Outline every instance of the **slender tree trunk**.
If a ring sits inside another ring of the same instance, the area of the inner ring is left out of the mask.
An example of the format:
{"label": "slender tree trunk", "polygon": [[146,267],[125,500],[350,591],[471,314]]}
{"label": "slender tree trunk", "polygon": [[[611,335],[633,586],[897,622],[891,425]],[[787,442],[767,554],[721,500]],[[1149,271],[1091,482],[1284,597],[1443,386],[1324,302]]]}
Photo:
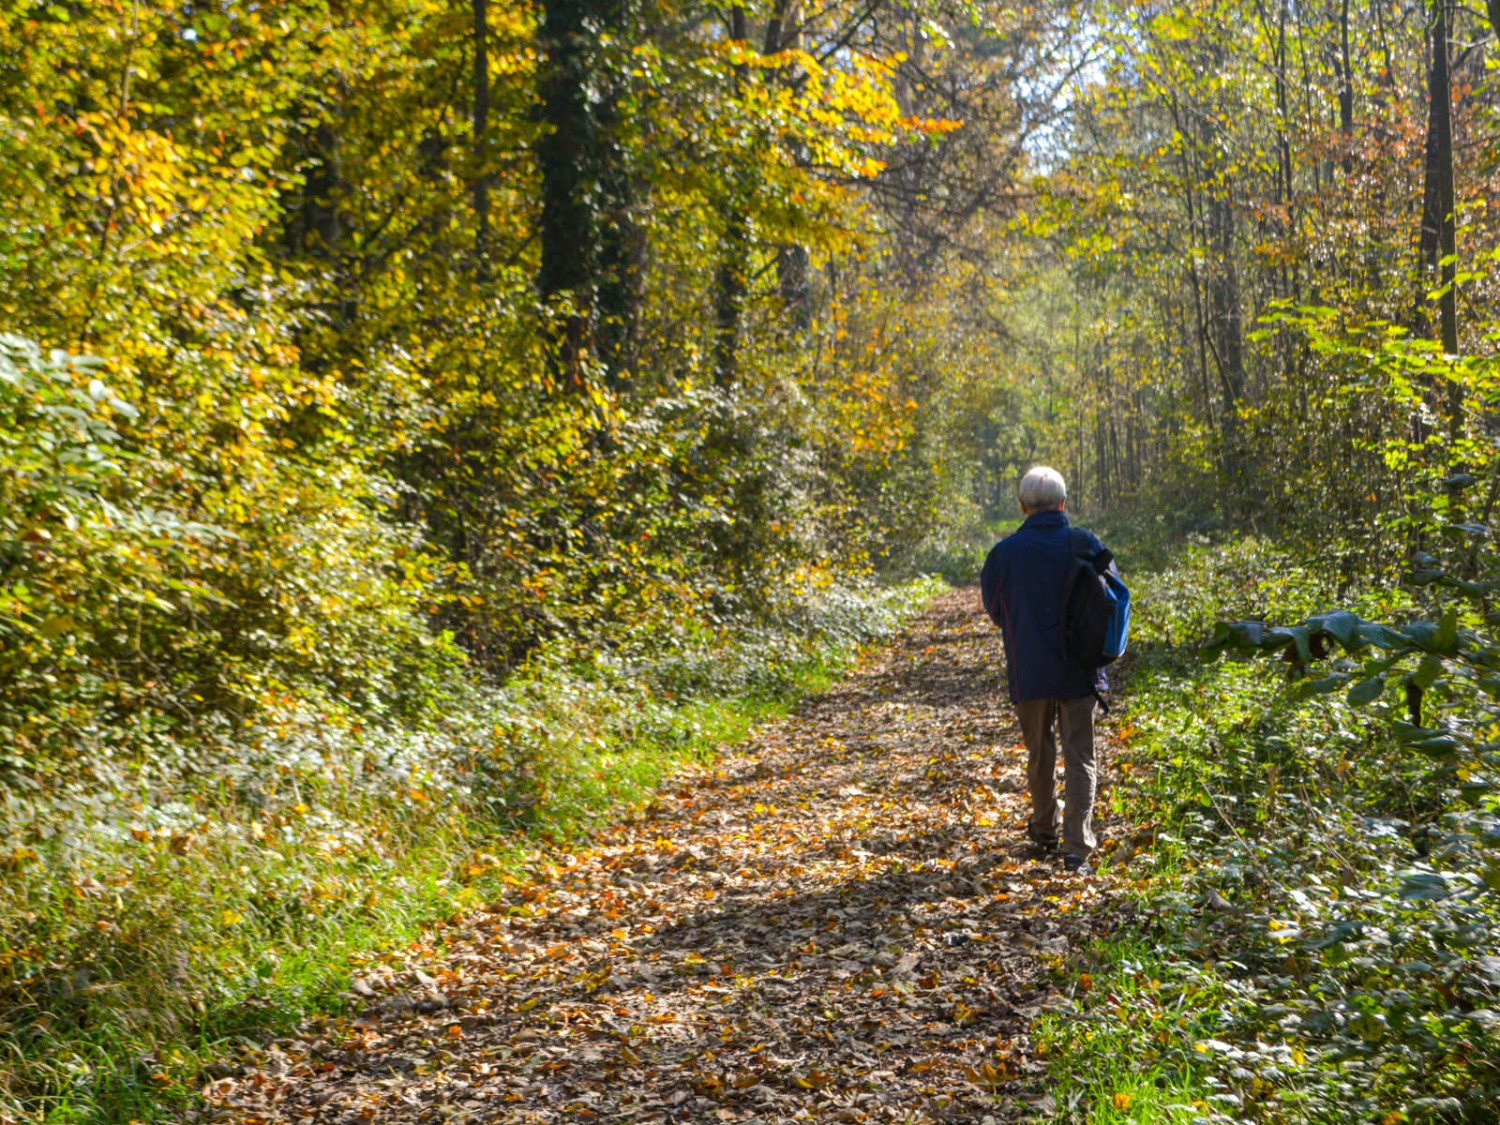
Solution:
{"label": "slender tree trunk", "polygon": [[[736,195],[729,203],[715,283],[715,318],[714,373],[716,385],[728,390],[737,380],[740,336],[747,288],[748,259],[750,248],[750,227],[743,196],[747,186],[745,169],[739,169],[735,175]],[[733,40],[743,43],[749,38],[744,6],[732,8],[730,15],[730,35]],[[735,98],[739,96],[746,76],[743,67],[736,67],[733,81]]]}
{"label": "slender tree trunk", "polygon": [[1102,412],[1096,414],[1095,425],[1095,474],[1098,480],[1097,501],[1099,508],[1106,508],[1111,500],[1111,482],[1107,467],[1107,443],[1105,422]]}
{"label": "slender tree trunk", "polygon": [[[1238,275],[1233,180],[1225,164],[1225,144],[1217,116],[1211,112],[1204,115],[1201,138],[1202,150],[1208,154],[1205,175],[1209,188],[1203,209],[1210,266],[1207,290],[1212,349],[1224,397],[1222,418],[1228,468],[1234,473],[1236,410],[1244,394],[1245,380],[1239,279]],[[1210,54],[1215,67],[1223,67],[1222,54],[1217,48]]]}
{"label": "slender tree trunk", "polygon": [[1238,405],[1244,394],[1245,378],[1240,292],[1234,239],[1235,213],[1231,188],[1226,180],[1222,196],[1211,197],[1208,204],[1210,235],[1216,259],[1209,286],[1210,306],[1216,354],[1227,407],[1231,410]]}
{"label": "slender tree trunk", "polygon": [[1278,6],[1276,53],[1276,96],[1278,116],[1278,142],[1280,187],[1279,192],[1291,217],[1296,207],[1290,132],[1290,116],[1288,100],[1286,37],[1286,4],[1284,0]]}
{"label": "slender tree trunk", "polygon": [[1346,176],[1352,174],[1352,149],[1354,130],[1354,92],[1349,24],[1349,0],[1341,0],[1340,15],[1339,103],[1340,129],[1344,142],[1343,170]]}
{"label": "slender tree trunk", "polygon": [[598,0],[544,0],[541,38],[547,55],[540,83],[543,132],[537,146],[541,177],[541,212],[538,223],[542,258],[537,282],[541,297],[549,302],[566,298],[572,305],[564,325],[560,359],[561,375],[578,384],[583,378],[583,362],[591,348],[596,292],[597,244],[599,222],[596,207],[598,128],[590,98],[596,85],[591,48],[601,29],[601,17],[608,14]]}
{"label": "slender tree trunk", "polygon": [[1441,337],[1445,353],[1456,356],[1459,349],[1457,306],[1457,283],[1456,198],[1453,156],[1451,90],[1446,0],[1438,0],[1436,25],[1434,32],[1434,95],[1439,105],[1437,148],[1438,182],[1438,203],[1441,213],[1439,247],[1441,258],[1439,267],[1442,290],[1440,301]]}
{"label": "slender tree trunk", "polygon": [[[1202,388],[1206,422],[1211,433],[1217,433],[1216,447],[1222,451],[1225,447],[1224,427],[1216,422],[1209,376],[1210,318],[1206,310],[1197,254],[1189,251],[1185,256],[1187,277],[1192,298],[1199,373]],[[1168,103],[1175,130],[1183,138],[1180,162],[1180,175],[1186,224],[1186,242],[1193,252],[1200,245],[1204,231],[1194,185],[1203,182],[1199,167],[1189,159],[1188,128],[1175,95]]]}
{"label": "slender tree trunk", "polygon": [[472,0],[474,52],[472,124],[475,173],[473,192],[476,228],[475,241],[476,272],[482,281],[489,278],[489,226],[490,214],[487,140],[490,105],[490,89],[488,55],[488,0]]}
{"label": "slender tree trunk", "polygon": [[1430,26],[1432,55],[1429,73],[1429,113],[1424,166],[1424,194],[1419,246],[1419,255],[1425,276],[1430,279],[1434,270],[1442,293],[1439,300],[1440,337],[1445,353],[1456,354],[1458,350],[1455,195],[1452,146],[1451,89],[1446,1],[1440,0],[1433,5]]}
{"label": "slender tree trunk", "polygon": [[[1278,239],[1288,243],[1298,228],[1291,140],[1292,127],[1290,114],[1287,74],[1287,0],[1278,0],[1274,33],[1263,5],[1259,5],[1262,27],[1272,54],[1274,69],[1274,87],[1276,107],[1276,139],[1277,165],[1274,197],[1277,205],[1271,223]],[[1285,266],[1279,265],[1269,275],[1273,297],[1286,297],[1295,285],[1295,277],[1289,275]]]}
{"label": "slender tree trunk", "polygon": [[[794,242],[778,246],[776,263],[779,295],[784,309],[788,312],[795,328],[801,332],[811,324],[811,284],[809,255],[806,247]],[[763,54],[773,55],[798,46],[801,38],[800,19],[800,6],[791,0],[776,0],[764,36]]]}
{"label": "slender tree trunk", "polygon": [[1394,88],[1395,80],[1391,65],[1391,51],[1383,7],[1384,0],[1371,0],[1370,9],[1380,49],[1380,56],[1382,60],[1379,77],[1380,85],[1389,91]]}

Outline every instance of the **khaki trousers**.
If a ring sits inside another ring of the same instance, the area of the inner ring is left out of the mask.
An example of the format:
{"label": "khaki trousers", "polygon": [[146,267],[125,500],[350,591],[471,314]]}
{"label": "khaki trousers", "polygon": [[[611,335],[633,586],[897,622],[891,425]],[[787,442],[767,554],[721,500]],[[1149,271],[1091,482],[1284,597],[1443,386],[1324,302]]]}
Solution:
{"label": "khaki trousers", "polygon": [[[1095,699],[1092,695],[1072,698],[1024,701],[1015,705],[1028,753],[1028,783],[1032,804],[1031,827],[1035,835],[1058,839],[1060,823],[1063,853],[1085,859],[1098,845],[1091,821],[1096,788],[1096,772],[1093,733]],[[1064,760],[1065,812],[1060,818],[1055,785],[1055,772],[1059,738]]]}

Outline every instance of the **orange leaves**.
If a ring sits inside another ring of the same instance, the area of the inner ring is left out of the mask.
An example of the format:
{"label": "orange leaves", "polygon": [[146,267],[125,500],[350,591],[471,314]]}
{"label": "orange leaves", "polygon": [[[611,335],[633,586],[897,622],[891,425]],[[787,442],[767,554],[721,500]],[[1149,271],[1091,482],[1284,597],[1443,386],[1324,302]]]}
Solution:
{"label": "orange leaves", "polygon": [[[366,1091],[379,1094],[381,1114],[397,1121],[443,1097],[479,1116],[503,1116],[501,1105],[552,1105],[580,1118],[607,1105],[622,1119],[884,1120],[893,1106],[908,1114],[978,1120],[1041,1066],[1025,1050],[1030,1019],[1061,993],[1040,960],[1017,952],[1065,950],[1087,927],[1081,908],[1064,918],[1044,896],[1059,887],[1053,868],[1022,858],[1019,835],[979,829],[972,821],[976,806],[1012,823],[1020,806],[1021,761],[998,754],[1016,738],[1000,707],[988,710],[926,691],[877,656],[853,680],[716,767],[690,773],[637,816],[595,837],[593,848],[537,867],[534,880],[516,878],[489,913],[452,922],[440,943],[449,972],[399,976],[412,1006],[357,992],[383,1014],[324,1057],[340,1060],[326,1078],[298,1061],[278,1087],[289,1119],[331,1089],[353,1106]],[[988,666],[995,636],[950,630],[914,641],[901,655],[926,671],[948,670],[956,647],[965,667]],[[389,1087],[395,1058],[430,1059],[438,1042],[447,1058],[431,1071],[408,1069]]]}
{"label": "orange leaves", "polygon": [[832,1083],[832,1076],[824,1071],[813,1069],[802,1075],[793,1078],[793,1084],[800,1088],[810,1090],[824,1089]]}
{"label": "orange leaves", "polygon": [[927,118],[904,117],[900,122],[903,128],[921,133],[928,136],[943,136],[956,131],[964,127],[964,121],[953,119]]}
{"label": "orange leaves", "polygon": [[999,1059],[992,1061],[985,1061],[977,1068],[967,1068],[964,1075],[970,1081],[980,1085],[993,1087],[1002,1085],[1014,1078],[1015,1074],[1007,1059]]}
{"label": "orange leaves", "polygon": [[[221,250],[234,253],[242,240],[258,231],[264,203],[275,187],[256,169],[270,160],[269,154],[245,147],[228,154],[206,152],[165,133],[138,127],[127,113],[97,111],[78,114],[74,122],[76,135],[89,146],[77,161],[78,174],[65,182],[64,191],[101,209],[115,227],[133,227],[132,237],[145,240],[138,250],[153,246],[163,252],[175,237],[172,225],[200,221],[211,215],[210,226],[196,233],[195,239],[222,240]],[[223,221],[233,215],[234,226]]]}

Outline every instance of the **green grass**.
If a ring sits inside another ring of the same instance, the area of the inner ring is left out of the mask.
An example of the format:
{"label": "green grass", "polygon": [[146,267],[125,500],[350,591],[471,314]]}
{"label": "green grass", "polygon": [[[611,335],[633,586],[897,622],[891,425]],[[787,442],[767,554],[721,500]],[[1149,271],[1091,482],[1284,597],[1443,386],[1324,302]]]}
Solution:
{"label": "green grass", "polygon": [[1048,1088],[1064,1118],[1104,1125],[1167,1122],[1197,1118],[1213,1092],[1204,1086],[1196,1043],[1209,1036],[1214,1019],[1209,1012],[1221,999],[1212,981],[1183,984],[1184,966],[1163,957],[1160,951],[1136,937],[1095,944],[1082,960],[1088,971],[1075,974],[1072,983],[1078,1006],[1074,1011],[1042,1017],[1034,1031],[1038,1052],[1049,1061]]}

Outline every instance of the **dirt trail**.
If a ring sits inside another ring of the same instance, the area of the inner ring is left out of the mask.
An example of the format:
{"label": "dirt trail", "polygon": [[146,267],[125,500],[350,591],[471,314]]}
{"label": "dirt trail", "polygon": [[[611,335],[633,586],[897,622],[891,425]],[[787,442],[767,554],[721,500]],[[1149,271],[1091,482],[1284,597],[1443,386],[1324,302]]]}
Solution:
{"label": "dirt trail", "polygon": [[1048,972],[1108,917],[1102,880],[1065,877],[1056,859],[1036,859],[1024,842],[1024,752],[1003,693],[999,639],[966,589],[944,596],[900,638],[838,684],[703,771],[683,776],[648,808],[489,907],[432,935],[442,952],[410,952],[355,983],[365,1012],[309,1027],[304,1038],[280,1041],[255,1063],[211,1085],[205,1119],[242,1122],[865,1121],[1016,1121],[1047,1114],[1045,1066],[1034,1057],[1028,1029],[1038,1011],[1066,1006],[1074,975]]}

